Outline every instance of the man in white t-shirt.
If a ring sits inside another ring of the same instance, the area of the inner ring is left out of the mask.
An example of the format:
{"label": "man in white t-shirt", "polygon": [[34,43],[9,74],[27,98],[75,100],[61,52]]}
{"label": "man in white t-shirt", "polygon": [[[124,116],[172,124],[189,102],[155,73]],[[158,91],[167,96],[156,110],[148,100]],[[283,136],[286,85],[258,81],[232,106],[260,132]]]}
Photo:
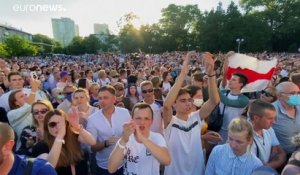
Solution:
{"label": "man in white t-shirt", "polygon": [[143,81],[140,86],[141,86],[141,90],[143,99],[143,103],[144,102],[150,105],[153,111],[153,121],[151,127],[151,131],[161,133],[162,135],[163,131],[163,127],[162,110],[163,102],[159,100],[155,100],[154,95],[154,91],[152,82],[147,80],[148,81]]}
{"label": "man in white t-shirt", "polygon": [[[188,90],[181,87],[189,71],[189,60],[191,56],[195,54],[195,52],[189,52],[186,57],[183,63],[181,72],[166,98],[163,108],[163,116],[165,129],[164,134],[171,156],[172,161],[170,165],[165,167],[165,175],[198,175],[204,173],[204,161],[201,140],[201,119],[205,119],[213,110],[220,100],[219,98],[214,69],[214,61],[212,57],[212,54],[208,53],[203,54],[203,58],[205,61],[205,69],[208,76],[209,98],[198,111],[191,113],[193,100],[190,95]],[[176,111],[175,117],[173,114],[172,105]]]}
{"label": "man in white t-shirt", "polygon": [[167,147],[166,143],[162,135],[154,132],[150,131],[150,127],[153,121],[153,112],[149,104],[143,103],[137,103],[133,109],[133,121],[124,124],[123,129],[123,133],[122,137],[118,141],[116,145],[109,158],[109,162],[108,169],[111,173],[115,172],[124,159],[125,162],[124,167],[124,174],[159,175],[160,164],[165,165],[170,164],[171,160]]}
{"label": "man in white t-shirt", "polygon": [[[130,114],[127,109],[114,106],[116,99],[116,91],[111,85],[107,85],[99,88],[99,102],[101,109],[89,117],[86,129],[95,137],[97,141],[96,145],[91,147],[92,151],[96,152],[96,165],[97,163],[96,171],[97,175],[109,175],[108,168],[108,160],[109,156],[115,145],[118,139],[122,136],[123,129],[123,124],[131,120]],[[119,165],[117,172],[113,175],[122,175],[123,173],[122,165]]]}

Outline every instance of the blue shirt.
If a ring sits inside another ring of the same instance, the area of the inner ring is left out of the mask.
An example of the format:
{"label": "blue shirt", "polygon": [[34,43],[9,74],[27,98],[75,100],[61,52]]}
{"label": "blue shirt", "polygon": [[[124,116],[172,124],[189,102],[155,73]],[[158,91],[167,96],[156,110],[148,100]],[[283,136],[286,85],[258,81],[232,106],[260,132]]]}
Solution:
{"label": "blue shirt", "polygon": [[281,145],[286,152],[291,154],[292,153],[296,150],[296,146],[291,142],[291,138],[296,135],[300,132],[300,106],[296,106],[295,108],[296,112],[296,116],[294,117],[289,115],[281,104],[278,100],[271,104],[276,108],[277,114],[276,122],[273,124],[273,128],[278,139]]}
{"label": "blue shirt", "polygon": [[[43,159],[36,158],[33,162],[32,171],[31,175],[57,175],[56,171],[55,170],[50,163]],[[25,156],[15,155],[14,158],[14,162],[13,166],[8,175],[23,175],[25,170],[27,166],[27,160]]]}
{"label": "blue shirt", "polygon": [[210,155],[205,173],[205,175],[251,175],[252,172],[257,168],[263,165],[261,161],[254,155],[252,154],[248,151],[244,154],[240,156],[236,156],[233,152],[228,143],[223,145],[219,145],[215,147]]}

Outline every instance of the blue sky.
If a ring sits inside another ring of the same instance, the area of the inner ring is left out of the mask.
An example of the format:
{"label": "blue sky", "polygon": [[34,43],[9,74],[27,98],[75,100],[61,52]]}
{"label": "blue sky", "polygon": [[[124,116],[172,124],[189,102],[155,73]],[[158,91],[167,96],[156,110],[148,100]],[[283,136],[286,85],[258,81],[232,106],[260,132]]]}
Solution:
{"label": "blue sky", "polygon": [[[199,9],[202,11],[206,10],[210,10],[218,5],[218,2],[221,2],[225,8],[230,4],[231,0],[85,0],[87,1],[81,0],[0,0],[0,23],[7,24],[22,30],[33,34],[40,33],[53,37],[52,33],[51,18],[69,17],[75,21],[75,23],[79,25],[79,34],[82,36],[86,36],[93,33],[93,23],[104,23],[108,24],[111,31],[116,34],[118,31],[117,22],[122,16],[131,12],[137,15],[139,19],[135,21],[136,26],[158,22],[161,16],[161,9],[166,7],[170,4],[184,5],[189,4],[197,4]],[[238,0],[232,0],[237,4],[238,4]]]}

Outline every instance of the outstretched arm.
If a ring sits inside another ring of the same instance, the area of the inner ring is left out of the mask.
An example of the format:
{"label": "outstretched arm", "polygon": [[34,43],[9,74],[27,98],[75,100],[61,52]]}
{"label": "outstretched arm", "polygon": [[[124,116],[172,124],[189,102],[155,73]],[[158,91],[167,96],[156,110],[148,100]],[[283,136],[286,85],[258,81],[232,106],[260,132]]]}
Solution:
{"label": "outstretched arm", "polygon": [[203,119],[207,118],[211,112],[212,112],[215,107],[220,101],[220,97],[218,93],[218,90],[216,80],[216,74],[214,70],[214,64],[215,62],[211,53],[207,52],[206,51],[203,55],[204,62],[205,66],[206,73],[208,77],[208,87],[209,97],[208,101],[204,103],[199,112],[200,113],[200,117]]}
{"label": "outstretched arm", "polygon": [[170,90],[165,100],[163,107],[163,113],[164,127],[166,128],[171,121],[172,117],[172,106],[174,103],[177,97],[177,95],[189,71],[189,70],[188,66],[191,55],[193,55],[196,53],[193,51],[189,52],[188,53],[184,61],[182,67],[181,71],[175,82],[175,83]]}

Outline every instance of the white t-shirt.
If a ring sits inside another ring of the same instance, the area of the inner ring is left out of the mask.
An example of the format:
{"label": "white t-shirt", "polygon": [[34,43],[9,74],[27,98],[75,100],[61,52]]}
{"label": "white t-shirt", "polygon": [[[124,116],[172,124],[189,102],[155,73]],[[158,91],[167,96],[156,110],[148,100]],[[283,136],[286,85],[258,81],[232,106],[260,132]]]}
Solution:
{"label": "white t-shirt", "polygon": [[173,115],[171,122],[164,131],[164,134],[171,157],[171,164],[165,167],[165,175],[198,175],[204,174],[204,162],[202,146],[201,141],[201,120],[199,114],[199,109],[198,111],[192,112],[189,116],[188,120],[186,121],[180,119]]}
{"label": "white t-shirt", "polygon": [[[87,127],[86,129],[91,133],[98,143],[99,142],[103,142],[112,136],[119,138],[122,136],[123,128],[124,123],[130,121],[131,117],[127,109],[125,108],[115,107],[115,110],[111,118],[112,125],[104,115],[102,109],[94,113],[88,118]],[[108,165],[108,159],[110,154],[115,146],[116,145],[110,145],[110,146],[96,153],[96,157],[97,165],[103,169],[107,169]]]}
{"label": "white t-shirt", "polygon": [[154,132],[156,132],[162,134],[163,134],[163,126],[162,111],[162,107],[159,103],[154,101],[151,105],[150,105],[153,111],[153,120],[150,130]]}
{"label": "white t-shirt", "polygon": [[[145,146],[145,145],[140,143],[136,141],[134,135],[129,136],[129,140],[126,145],[126,149],[124,151],[125,160],[124,167],[124,174],[129,175],[134,175],[132,174],[141,175],[159,175],[159,171],[160,165],[159,161],[157,160]],[[153,132],[150,131],[149,140],[150,140],[157,145],[161,147],[167,147],[166,142],[161,134]]]}

